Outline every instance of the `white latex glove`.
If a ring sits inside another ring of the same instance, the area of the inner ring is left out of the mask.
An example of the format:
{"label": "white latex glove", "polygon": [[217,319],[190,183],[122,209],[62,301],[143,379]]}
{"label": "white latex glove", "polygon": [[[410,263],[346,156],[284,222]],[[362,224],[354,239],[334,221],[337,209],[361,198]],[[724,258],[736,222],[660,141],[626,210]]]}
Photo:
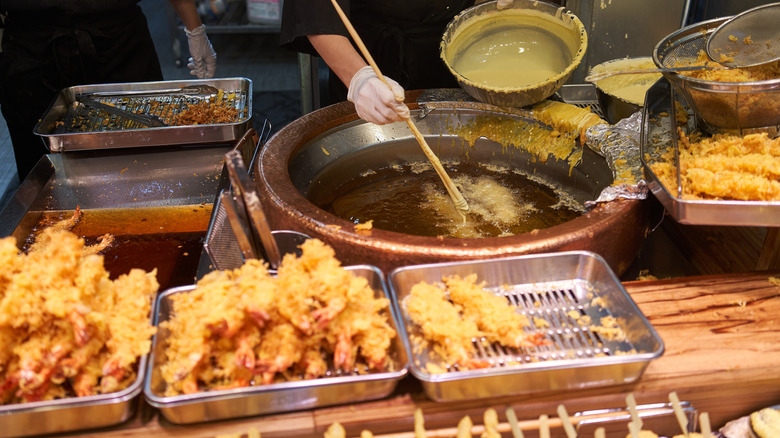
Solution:
{"label": "white latex glove", "polygon": [[[496,0],[496,6],[498,10],[501,10],[511,6],[513,1],[514,0]],[[475,0],[475,5],[479,5],[480,4],[485,3],[490,0],[477,0],[476,2]]]}
{"label": "white latex glove", "polygon": [[205,25],[201,25],[192,31],[185,29],[185,33],[188,39],[188,44],[191,57],[189,58],[187,66],[190,70],[190,74],[201,79],[211,78],[214,77],[216,68],[216,54],[206,34]]}
{"label": "white latex glove", "polygon": [[391,85],[392,91],[379,78],[370,66],[365,66],[356,72],[350,81],[347,99],[355,104],[357,113],[362,120],[381,125],[402,120],[409,117],[409,108],[403,103],[404,95],[404,89],[395,81],[385,76],[385,80]]}

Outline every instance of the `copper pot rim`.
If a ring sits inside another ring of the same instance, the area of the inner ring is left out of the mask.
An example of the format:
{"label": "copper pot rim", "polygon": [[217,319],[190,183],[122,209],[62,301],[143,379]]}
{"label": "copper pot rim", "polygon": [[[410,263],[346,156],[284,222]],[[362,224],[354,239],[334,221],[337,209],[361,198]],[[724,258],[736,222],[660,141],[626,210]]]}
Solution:
{"label": "copper pot rim", "polygon": [[[504,248],[507,253],[515,252],[520,248],[527,251],[539,251],[550,245],[553,240],[558,244],[590,237],[600,233],[606,227],[615,226],[621,216],[628,215],[642,201],[622,199],[598,205],[577,218],[552,227],[512,236],[477,238],[466,239],[462,238],[419,236],[379,229],[355,232],[354,223],[338,217],[318,207],[301,194],[293,184],[289,174],[289,159],[309,141],[333,128],[359,119],[351,102],[341,102],[302,116],[281,129],[266,143],[255,163],[258,189],[264,196],[267,209],[284,212],[285,222],[294,223],[303,228],[302,232],[340,240],[349,240],[369,247],[373,246],[380,247],[391,245],[398,251],[417,251],[422,248],[451,253],[455,255],[489,250],[494,255],[497,248]],[[417,109],[417,104],[409,103],[410,109]]]}

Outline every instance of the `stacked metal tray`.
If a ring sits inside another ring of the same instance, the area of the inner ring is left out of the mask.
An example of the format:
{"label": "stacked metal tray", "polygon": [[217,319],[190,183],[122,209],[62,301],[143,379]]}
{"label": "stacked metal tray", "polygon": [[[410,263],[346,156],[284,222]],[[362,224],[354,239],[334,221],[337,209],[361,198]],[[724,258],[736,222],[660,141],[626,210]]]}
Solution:
{"label": "stacked metal tray", "polygon": [[[688,135],[698,130],[697,119],[687,100],[678,95],[667,79],[661,79],[649,89],[645,99],[640,147],[641,151],[640,156],[644,169],[649,188],[673,218],[680,223],[695,225],[745,226],[780,226],[780,201],[699,200],[683,199],[682,194],[682,181],[679,175],[679,162],[675,163],[678,175],[676,187],[665,187],[651,168],[652,164],[661,160],[664,153],[671,150],[678,157],[678,128]],[[690,116],[685,124],[679,124],[675,116],[677,110],[686,110]]]}
{"label": "stacked metal tray", "polygon": [[[576,251],[476,261],[444,263],[399,268],[390,273],[389,282],[398,314],[401,318],[400,333],[410,359],[409,370],[421,382],[427,395],[435,401],[450,401],[587,388],[629,383],[638,379],[648,364],[663,353],[663,342],[627,293],[613,272],[600,256],[587,251]],[[476,273],[478,282],[485,282],[488,289],[501,296],[532,320],[544,320],[542,327],[527,328],[528,333],[542,333],[546,343],[537,347],[514,349],[477,339],[473,340],[478,359],[491,364],[487,369],[459,370],[453,367],[445,367],[432,349],[412,341],[423,336],[406,311],[404,303],[414,285],[420,282],[440,283],[442,278],[456,275],[463,277]],[[609,316],[614,317],[625,337],[609,339],[593,329]]]}
{"label": "stacked metal tray", "polygon": [[[292,381],[261,386],[253,386],[235,389],[204,392],[177,396],[164,396],[165,383],[160,374],[160,367],[165,358],[166,338],[168,334],[165,330],[160,330],[154,339],[144,387],[144,396],[149,404],[159,409],[162,415],[172,423],[184,424],[307,409],[338,404],[359,402],[386,397],[394,390],[400,380],[408,374],[406,352],[396,336],[390,352],[392,363],[391,371],[347,374],[330,369],[324,377],[317,379]],[[354,274],[366,278],[378,296],[389,297],[382,272],[376,267],[363,265],[344,267]],[[155,318],[156,325],[171,318],[172,306],[171,295],[191,292],[196,286],[184,286],[166,291],[158,297]],[[399,330],[396,313],[390,309],[393,314],[390,321],[395,330]]]}
{"label": "stacked metal tray", "polygon": [[[44,138],[52,152],[155,146],[198,144],[229,143],[233,142],[249,129],[252,115],[252,81],[246,78],[225,78],[220,79],[144,82],[89,85],[71,87],[61,90],[34,129],[34,133]],[[185,86],[207,85],[222,91],[223,100],[238,110],[238,120],[228,123],[179,126],[148,127],[136,122],[86,107],[78,102],[78,96],[89,95],[100,102],[131,112],[142,112],[169,119],[186,109],[188,105],[212,97],[208,95],[188,95],[175,91]]]}

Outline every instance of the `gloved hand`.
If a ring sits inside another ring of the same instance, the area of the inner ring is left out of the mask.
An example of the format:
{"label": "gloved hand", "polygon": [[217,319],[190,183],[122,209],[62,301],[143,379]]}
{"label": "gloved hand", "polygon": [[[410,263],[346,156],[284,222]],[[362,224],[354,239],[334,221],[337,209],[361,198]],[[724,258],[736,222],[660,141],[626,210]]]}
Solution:
{"label": "gloved hand", "polygon": [[216,68],[216,54],[206,34],[205,25],[201,25],[192,31],[185,29],[185,33],[188,39],[188,44],[191,57],[189,58],[187,66],[190,70],[190,74],[201,79],[211,78],[214,77]]}
{"label": "gloved hand", "polygon": [[404,89],[395,81],[387,77],[384,78],[392,88],[392,91],[383,83],[370,66],[365,66],[356,72],[350,81],[347,98],[355,104],[357,113],[363,120],[380,125],[402,120],[409,117],[409,108],[403,103],[404,95]]}
{"label": "gloved hand", "polygon": [[502,10],[512,5],[513,0],[497,0],[497,4],[496,5],[498,10]]}

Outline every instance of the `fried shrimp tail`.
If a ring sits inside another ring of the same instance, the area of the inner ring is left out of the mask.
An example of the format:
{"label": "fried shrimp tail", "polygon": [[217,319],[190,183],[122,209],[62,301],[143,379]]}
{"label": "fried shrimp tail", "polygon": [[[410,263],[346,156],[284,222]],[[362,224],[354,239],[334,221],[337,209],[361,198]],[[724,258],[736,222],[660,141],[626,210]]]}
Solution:
{"label": "fried shrimp tail", "polygon": [[15,238],[0,239],[0,336],[0,403],[21,403],[109,393],[125,388],[136,375],[137,359],[149,351],[152,336],[156,330],[150,320],[151,303],[158,287],[154,272],[148,273],[135,269],[115,280],[111,280],[103,264],[103,257],[95,253],[110,243],[111,239],[104,236],[102,242],[94,246],[85,246],[84,239],[68,231],[84,218],[79,207],[71,217],[42,230],[26,253],[17,252]]}

